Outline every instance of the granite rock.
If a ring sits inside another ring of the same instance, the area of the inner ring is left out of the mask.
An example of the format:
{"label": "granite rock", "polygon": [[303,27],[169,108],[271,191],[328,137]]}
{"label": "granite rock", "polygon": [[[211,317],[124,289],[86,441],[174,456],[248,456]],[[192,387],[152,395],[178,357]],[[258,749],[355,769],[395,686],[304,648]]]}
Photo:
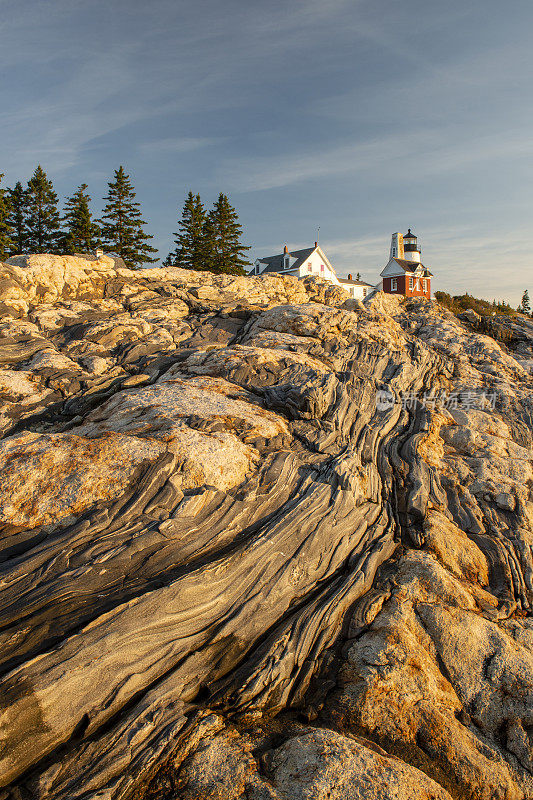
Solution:
{"label": "granite rock", "polygon": [[499,318],[492,327],[462,321],[433,301],[376,294],[364,304],[350,302],[345,291],[318,279],[297,280],[288,276],[240,277],[169,268],[129,271],[114,259],[42,255],[18,257],[0,266],[0,501],[2,568],[0,588],[0,800],[111,800],[359,798],[468,798],[474,800],[533,798],[532,732],[533,728],[533,400],[528,362],[533,333],[527,317]]}

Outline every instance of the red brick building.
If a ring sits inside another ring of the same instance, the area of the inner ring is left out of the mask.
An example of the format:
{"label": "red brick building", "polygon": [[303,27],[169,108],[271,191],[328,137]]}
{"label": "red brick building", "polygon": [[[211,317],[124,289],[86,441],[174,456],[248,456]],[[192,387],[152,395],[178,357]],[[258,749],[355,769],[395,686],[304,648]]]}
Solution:
{"label": "red brick building", "polygon": [[382,290],[387,293],[402,295],[411,297],[418,296],[431,297],[431,281],[432,273],[421,263],[421,251],[417,241],[417,237],[409,231],[404,237],[399,233],[393,233],[389,261],[381,273],[382,281]]}

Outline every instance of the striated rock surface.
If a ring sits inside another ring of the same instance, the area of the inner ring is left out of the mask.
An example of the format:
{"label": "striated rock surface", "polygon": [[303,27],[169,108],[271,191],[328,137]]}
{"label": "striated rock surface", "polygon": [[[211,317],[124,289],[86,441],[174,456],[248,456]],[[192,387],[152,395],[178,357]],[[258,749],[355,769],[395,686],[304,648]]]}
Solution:
{"label": "striated rock surface", "polygon": [[268,800],[339,798],[513,800],[533,797],[533,395],[531,384],[532,325],[526,317],[499,318],[484,330],[478,320],[461,320],[432,302],[377,295],[364,306],[352,302],[343,290],[316,279],[222,277],[172,268],[130,272],[113,259],[46,256],[16,257],[0,267],[0,549],[0,799],[115,800]]}

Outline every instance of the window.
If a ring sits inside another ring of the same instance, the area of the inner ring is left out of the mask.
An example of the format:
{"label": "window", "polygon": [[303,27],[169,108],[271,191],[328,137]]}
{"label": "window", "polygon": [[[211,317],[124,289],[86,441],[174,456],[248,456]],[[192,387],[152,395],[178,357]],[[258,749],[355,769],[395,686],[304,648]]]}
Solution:
{"label": "window", "polygon": [[427,281],[425,278],[423,281],[423,290],[425,294],[427,291]]}
{"label": "window", "polygon": [[321,272],[324,272],[325,269],[324,264],[323,265],[322,263],[320,268]]}
{"label": "window", "polygon": [[312,271],[312,266],[311,262],[308,262],[308,264],[307,269],[310,274]]}
{"label": "window", "polygon": [[392,278],[391,281],[391,291],[397,291],[397,278]]}
{"label": "window", "polygon": [[413,278],[411,275],[409,278],[409,290],[412,291],[413,289]]}
{"label": "window", "polygon": [[289,256],[285,256],[284,259],[284,269],[288,269],[289,267]]}
{"label": "window", "polygon": [[367,293],[367,289],[365,288],[363,288],[363,297],[366,297]]}

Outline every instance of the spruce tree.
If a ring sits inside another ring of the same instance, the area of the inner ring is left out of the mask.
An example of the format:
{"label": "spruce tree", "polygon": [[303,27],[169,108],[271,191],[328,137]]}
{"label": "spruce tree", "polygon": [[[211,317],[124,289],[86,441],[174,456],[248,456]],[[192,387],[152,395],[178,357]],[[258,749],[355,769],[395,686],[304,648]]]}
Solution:
{"label": "spruce tree", "polygon": [[531,312],[531,307],[530,300],[527,288],[523,294],[521,302],[521,306],[524,313],[529,315]]}
{"label": "spruce tree", "polygon": [[245,253],[252,248],[240,244],[240,237],[242,233],[242,228],[238,221],[238,216],[236,211],[230,204],[226,194],[220,193],[218,199],[209,213],[204,228],[204,244],[206,252],[206,265],[209,270],[216,273],[225,273],[239,275],[247,274],[243,268],[251,263],[245,257]]}
{"label": "spruce tree", "polygon": [[176,246],[175,250],[169,254],[164,264],[195,270],[205,270],[209,267],[206,262],[208,255],[206,251],[205,232],[206,213],[199,194],[194,195],[190,190],[184,204],[178,232],[174,233]]}
{"label": "spruce tree", "polygon": [[100,245],[100,230],[98,225],[92,221],[92,217],[89,205],[92,200],[86,191],[88,184],[82,183],[74,193],[65,203],[64,215],[62,220],[65,230],[62,249],[66,253],[71,255],[77,252],[90,252]]}
{"label": "spruce tree", "polygon": [[[13,231],[10,220],[10,208],[8,199],[6,195],[6,190],[0,188],[0,261],[4,260],[11,254],[13,243]],[[4,175],[0,172],[0,184]]]}
{"label": "spruce tree", "polygon": [[47,177],[45,172],[39,164],[32,177],[28,182],[26,207],[27,211],[28,244],[30,252],[36,253],[59,252],[61,236],[60,229],[60,217],[57,206],[58,199],[51,182]]}
{"label": "spruce tree", "polygon": [[158,251],[147,243],[152,237],[144,232],[143,227],[146,223],[142,219],[139,203],[135,202],[135,192],[129,178],[122,166],[114,174],[114,180],[108,183],[108,195],[103,199],[107,202],[100,220],[102,243],[112,252],[123,258],[127,266],[134,269],[145,263],[152,263],[157,261],[149,255]]}
{"label": "spruce tree", "polygon": [[12,230],[11,241],[12,241],[10,255],[29,253],[29,241],[27,223],[27,192],[19,180],[13,189],[7,189],[7,197],[9,205],[9,223]]}

